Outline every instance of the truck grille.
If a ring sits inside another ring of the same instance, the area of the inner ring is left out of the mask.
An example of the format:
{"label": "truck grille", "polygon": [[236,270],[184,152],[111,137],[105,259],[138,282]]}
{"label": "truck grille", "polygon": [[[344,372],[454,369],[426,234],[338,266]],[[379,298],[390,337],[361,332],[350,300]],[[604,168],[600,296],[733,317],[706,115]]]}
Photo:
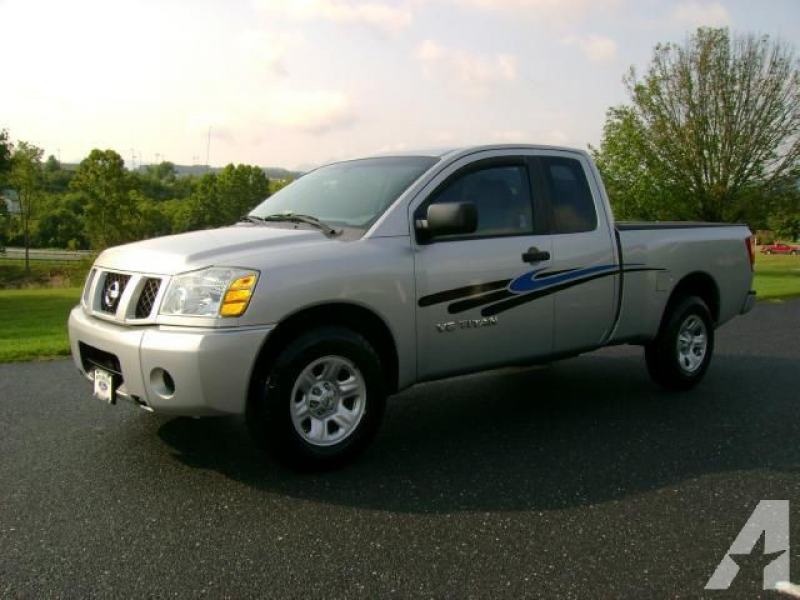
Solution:
{"label": "truck grille", "polygon": [[116,313],[123,293],[130,279],[130,275],[118,273],[110,272],[106,273],[102,288],[99,306],[102,311],[112,315]]}
{"label": "truck grille", "polygon": [[158,304],[164,291],[167,278],[152,274],[127,273],[99,268],[94,269],[87,279],[84,306],[96,316],[108,320],[136,325],[149,324],[155,322]]}
{"label": "truck grille", "polygon": [[145,282],[136,305],[135,312],[135,318],[140,319],[149,317],[153,309],[161,284],[161,280],[156,278],[147,278]]}

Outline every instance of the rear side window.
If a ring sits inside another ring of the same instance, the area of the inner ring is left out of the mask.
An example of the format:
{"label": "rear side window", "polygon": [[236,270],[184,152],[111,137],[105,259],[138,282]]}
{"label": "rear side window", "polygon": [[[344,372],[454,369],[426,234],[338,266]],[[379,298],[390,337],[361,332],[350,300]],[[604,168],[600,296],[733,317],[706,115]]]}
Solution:
{"label": "rear side window", "polygon": [[574,233],[592,231],[597,227],[597,217],[594,203],[588,183],[581,163],[573,159],[550,157],[544,157],[543,162],[544,168],[551,199],[555,224],[555,233]]}

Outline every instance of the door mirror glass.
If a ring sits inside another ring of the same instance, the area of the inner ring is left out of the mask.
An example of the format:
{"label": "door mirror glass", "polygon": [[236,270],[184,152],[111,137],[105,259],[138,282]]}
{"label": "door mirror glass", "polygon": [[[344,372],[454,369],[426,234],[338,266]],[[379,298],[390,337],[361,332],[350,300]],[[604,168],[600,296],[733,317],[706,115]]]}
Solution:
{"label": "door mirror glass", "polygon": [[426,222],[422,229],[428,237],[447,235],[464,235],[474,233],[478,225],[478,213],[475,204],[468,202],[455,202],[453,203],[435,203],[430,205],[427,210],[427,217]]}

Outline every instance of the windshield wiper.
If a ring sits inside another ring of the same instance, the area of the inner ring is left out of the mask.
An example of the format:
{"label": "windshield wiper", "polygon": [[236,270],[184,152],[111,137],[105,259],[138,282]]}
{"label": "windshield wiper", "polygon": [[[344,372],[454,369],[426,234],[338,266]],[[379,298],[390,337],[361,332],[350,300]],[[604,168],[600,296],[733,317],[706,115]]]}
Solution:
{"label": "windshield wiper", "polygon": [[247,214],[249,215],[244,215],[240,220],[240,222],[249,222],[259,224],[264,224],[264,219],[260,217]]}
{"label": "windshield wiper", "polygon": [[275,214],[264,217],[259,217],[248,214],[248,219],[252,218],[256,222],[260,223],[273,221],[276,222],[298,222],[311,225],[320,229],[330,236],[334,236],[340,234],[342,230],[337,230],[315,217],[307,215],[290,213],[284,214]]}

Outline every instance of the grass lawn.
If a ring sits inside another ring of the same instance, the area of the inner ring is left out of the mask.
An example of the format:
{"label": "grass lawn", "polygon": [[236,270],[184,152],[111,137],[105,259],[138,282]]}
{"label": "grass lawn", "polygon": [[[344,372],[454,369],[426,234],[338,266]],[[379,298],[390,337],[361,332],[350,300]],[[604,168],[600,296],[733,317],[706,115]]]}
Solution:
{"label": "grass lawn", "polygon": [[[78,303],[81,291],[79,287],[59,289],[10,290],[0,290],[0,362],[19,361],[69,355],[69,350],[66,323],[70,309]],[[781,299],[800,295],[800,256],[771,256],[757,255],[755,285],[759,299]]]}
{"label": "grass lawn", "polygon": [[766,255],[758,254],[756,258],[754,287],[757,292],[759,299],[778,299],[796,296],[800,296],[800,256],[780,255]]}
{"label": "grass lawn", "polygon": [[0,362],[18,361],[69,355],[69,348],[67,330],[67,320],[70,309],[78,303],[81,291],[80,287],[62,289],[0,290]]}

